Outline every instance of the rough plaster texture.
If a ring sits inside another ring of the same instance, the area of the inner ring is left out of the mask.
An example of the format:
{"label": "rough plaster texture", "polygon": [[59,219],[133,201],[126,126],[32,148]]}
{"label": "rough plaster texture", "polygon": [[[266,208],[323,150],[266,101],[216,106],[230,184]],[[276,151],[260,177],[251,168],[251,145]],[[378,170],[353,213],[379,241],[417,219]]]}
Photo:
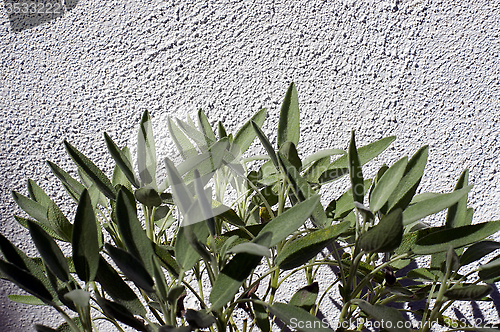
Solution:
{"label": "rough plaster texture", "polygon": [[[110,174],[112,163],[107,154],[102,134],[105,130],[120,144],[132,144],[142,109],[151,110],[160,155],[175,158],[174,147],[166,132],[166,115],[183,118],[202,106],[213,123],[221,119],[233,131],[256,110],[266,106],[270,113],[263,130],[274,139],[279,106],[290,80],[298,85],[302,122],[301,153],[308,154],[322,148],[346,147],[351,127],[356,130],[360,145],[388,135],[397,135],[398,139],[384,155],[384,162],[392,163],[401,156],[414,153],[422,144],[430,144],[428,169],[421,185],[422,190],[450,191],[463,168],[470,168],[470,181],[475,184],[469,203],[476,210],[475,222],[498,219],[500,215],[499,133],[500,3],[486,0],[465,1],[412,0],[372,1],[226,1],[112,1],[75,0],[63,14],[49,18],[10,16],[0,8],[0,85],[1,133],[0,231],[22,248],[33,250],[27,233],[16,224],[11,215],[21,213],[10,196],[10,189],[26,194],[25,183],[27,178],[35,179],[71,216],[75,210],[44,163],[48,158],[67,170],[73,167],[63,148],[62,139],[68,139]],[[10,302],[6,294],[19,292],[2,280],[0,284],[0,331],[26,331],[35,322],[56,326],[60,320],[53,310],[37,310]],[[458,307],[455,314],[498,321],[500,302]],[[324,312],[331,319],[338,308],[328,299]],[[382,159],[376,159],[366,171],[369,175],[382,164]],[[253,151],[261,151],[256,143]]]}

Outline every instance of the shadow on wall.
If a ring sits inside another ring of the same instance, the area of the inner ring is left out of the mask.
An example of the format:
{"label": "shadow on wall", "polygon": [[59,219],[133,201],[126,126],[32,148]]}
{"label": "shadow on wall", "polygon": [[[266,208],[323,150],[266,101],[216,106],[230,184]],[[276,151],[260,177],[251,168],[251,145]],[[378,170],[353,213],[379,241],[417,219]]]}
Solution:
{"label": "shadow on wall", "polygon": [[4,9],[9,17],[10,27],[12,32],[18,32],[35,27],[44,23],[48,22],[61,16],[66,12],[70,11],[76,6],[79,0],[4,0]]}

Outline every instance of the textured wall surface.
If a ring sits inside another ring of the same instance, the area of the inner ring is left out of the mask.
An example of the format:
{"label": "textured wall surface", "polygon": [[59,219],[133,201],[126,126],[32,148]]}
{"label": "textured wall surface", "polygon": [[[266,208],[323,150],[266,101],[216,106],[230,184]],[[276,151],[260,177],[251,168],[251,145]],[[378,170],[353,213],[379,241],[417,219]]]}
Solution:
{"label": "textured wall surface", "polygon": [[[65,194],[43,161],[48,159],[67,169],[74,169],[63,148],[62,139],[68,139],[110,174],[112,163],[107,154],[102,134],[106,130],[119,145],[132,144],[141,113],[146,107],[151,111],[159,155],[175,157],[174,147],[168,136],[165,122],[167,115],[183,118],[200,107],[206,111],[213,124],[222,119],[230,131],[235,129],[255,111],[266,106],[270,113],[263,130],[274,139],[280,103],[289,83],[293,80],[297,85],[301,110],[302,134],[299,150],[306,155],[321,148],[346,147],[350,130],[355,128],[360,145],[391,134],[399,138],[383,156],[384,162],[393,163],[399,157],[413,153],[423,144],[430,144],[428,169],[421,185],[422,190],[439,192],[450,191],[462,170],[468,167],[473,188],[469,204],[475,208],[475,223],[500,218],[500,119],[500,35],[500,2],[487,0],[441,1],[437,0],[345,1],[263,1],[106,1],[88,0],[72,1],[62,14],[51,17],[25,17],[7,13],[9,0],[5,0],[6,7],[0,9],[0,128],[0,231],[22,248],[32,250],[27,232],[19,227],[12,216],[21,213],[11,198],[10,189],[26,194],[25,179],[32,178],[72,215],[76,208],[66,200]],[[0,331],[27,331],[35,321],[55,326],[60,320],[53,310],[36,310],[8,301],[6,295],[18,291],[2,280],[0,284]],[[481,316],[498,322],[499,303],[458,307],[466,317]],[[366,171],[370,176],[383,162],[379,157]],[[334,302],[328,302],[332,313],[336,310]]]}

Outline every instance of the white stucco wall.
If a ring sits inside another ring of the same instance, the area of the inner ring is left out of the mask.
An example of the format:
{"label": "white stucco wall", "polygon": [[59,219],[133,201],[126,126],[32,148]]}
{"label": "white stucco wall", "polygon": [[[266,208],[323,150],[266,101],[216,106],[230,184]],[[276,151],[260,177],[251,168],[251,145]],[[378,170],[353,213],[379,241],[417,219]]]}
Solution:
{"label": "white stucco wall", "polygon": [[[112,162],[106,151],[102,133],[106,130],[119,145],[132,144],[141,112],[147,107],[151,112],[160,156],[175,157],[174,148],[167,134],[165,119],[167,115],[184,118],[202,106],[213,123],[222,119],[230,131],[238,128],[246,118],[262,107],[267,107],[270,113],[263,130],[274,139],[279,107],[290,80],[297,83],[302,121],[301,153],[307,155],[321,148],[346,147],[351,129],[356,129],[360,146],[390,134],[399,138],[387,152],[367,169],[368,174],[381,165],[381,160],[391,163],[401,156],[414,153],[422,144],[430,144],[428,169],[421,185],[422,190],[442,192],[452,190],[456,179],[464,168],[470,168],[470,182],[475,184],[469,203],[476,210],[475,223],[500,218],[500,136],[500,82],[500,2],[484,0],[301,1],[116,1],[81,0],[72,2],[70,10],[51,20],[38,21],[9,16],[5,8],[0,10],[0,155],[0,231],[24,249],[31,248],[28,234],[17,225],[11,215],[21,213],[11,198],[10,189],[26,194],[25,179],[32,178],[72,215],[75,209],[43,161],[49,159],[67,170],[73,167],[63,148],[62,139],[68,139],[110,174]],[[28,331],[34,322],[56,326],[61,320],[53,310],[37,310],[10,302],[5,296],[19,291],[0,280],[0,331]],[[498,321],[500,302],[482,307],[484,316]],[[462,309],[466,318],[473,315],[469,305]]]}

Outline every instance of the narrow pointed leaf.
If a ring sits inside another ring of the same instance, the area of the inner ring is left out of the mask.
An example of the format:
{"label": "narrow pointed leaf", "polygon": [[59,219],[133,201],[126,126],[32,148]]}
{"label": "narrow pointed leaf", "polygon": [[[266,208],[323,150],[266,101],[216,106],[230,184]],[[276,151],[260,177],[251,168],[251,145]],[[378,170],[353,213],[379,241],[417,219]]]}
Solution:
{"label": "narrow pointed leaf", "polygon": [[364,189],[363,175],[360,161],[358,155],[358,153],[355,142],[355,135],[353,130],[351,133],[351,140],[349,145],[348,154],[349,174],[350,174],[353,197],[354,202],[358,202],[363,204],[364,194],[365,190]]}
{"label": "narrow pointed leaf", "polygon": [[[464,195],[458,202],[453,205],[449,207],[447,214],[446,221],[446,228],[452,228],[462,226],[469,225],[467,217],[467,195]],[[467,169],[465,169],[460,176],[458,180],[454,190],[456,191],[461,189],[467,187],[468,183],[468,177],[469,173]]]}
{"label": "narrow pointed leaf", "polygon": [[133,194],[123,187],[119,190],[116,202],[116,210],[119,229],[127,249],[134,257],[141,261],[146,268],[149,274],[153,276],[153,268],[151,258],[154,253],[152,245],[150,240],[147,236],[137,216],[137,212],[135,204],[135,200]]}
{"label": "narrow pointed leaf", "polygon": [[175,258],[179,266],[186,271],[191,269],[196,263],[200,259],[200,255],[193,247],[189,242],[185,234],[185,227],[180,227],[176,237],[175,246]]}
{"label": "narrow pointed leaf", "polygon": [[114,201],[116,197],[116,190],[112,185],[110,181],[100,169],[89,159],[79,151],[66,141],[64,141],[65,146],[68,153],[77,166],[79,166],[84,173],[93,181],[105,196]]}
{"label": "narrow pointed leaf", "polygon": [[73,230],[72,240],[73,258],[76,272],[79,278],[84,281],[87,282],[94,280],[99,264],[99,245],[97,225],[91,200],[87,190],[83,190],[77,209]]}
{"label": "narrow pointed leaf", "polygon": [[186,135],[194,141],[202,152],[205,152],[210,146],[210,139],[207,137],[195,127],[179,119],[175,119],[179,127],[183,130]]}
{"label": "narrow pointed leaf", "polygon": [[472,285],[470,286],[466,286],[449,290],[446,291],[444,295],[449,299],[467,301],[471,301],[478,300],[490,294],[493,290],[492,286],[486,285]]}
{"label": "narrow pointed leaf", "polygon": [[101,285],[105,292],[116,302],[126,307],[131,313],[142,316],[146,315],[146,310],[133,290],[124,282],[122,278],[105,259],[101,255],[99,262],[99,267],[97,273],[96,279]]}
{"label": "narrow pointed leaf", "polygon": [[52,172],[61,182],[64,188],[73,200],[77,202],[79,201],[81,193],[85,187],[81,183],[76,180],[54,163],[47,161],[47,163]]}
{"label": "narrow pointed leaf", "polygon": [[313,183],[319,183],[319,179],[320,177],[327,168],[330,163],[330,158],[328,157],[324,157],[326,158],[319,159],[314,162],[304,173],[303,176],[308,182]]}
{"label": "narrow pointed leaf", "polygon": [[397,186],[402,178],[408,162],[408,158],[404,157],[398,161],[387,170],[376,184],[370,196],[370,208],[374,213],[381,209]]}
{"label": "narrow pointed leaf", "polygon": [[[279,155],[280,160],[286,173],[285,173],[287,178],[292,185],[299,196],[298,199],[299,201],[303,201],[317,194],[311,187],[307,181],[301,176],[296,167],[292,165],[290,161],[280,152]],[[319,201],[312,212],[312,220],[317,227],[323,227],[326,225],[327,219],[324,209]]]}
{"label": "narrow pointed leaf", "polygon": [[53,304],[52,300],[52,296],[43,283],[34,276],[28,272],[19,268],[12,264],[4,261],[0,259],[0,273],[8,278],[19,287],[31,294],[37,297],[44,302],[48,304]]}
{"label": "narrow pointed leaf", "polygon": [[426,144],[416,152],[408,162],[404,175],[400,182],[387,201],[389,211],[399,207],[400,208],[405,209],[411,201],[420,183],[427,162],[428,154],[428,147]]}
{"label": "narrow pointed leaf", "polygon": [[120,270],[131,280],[136,284],[136,286],[150,293],[154,293],[154,282],[152,278],[144,266],[136,257],[124,250],[119,248],[114,247],[107,243],[105,247],[107,251]]}
{"label": "narrow pointed leaf", "polygon": [[[360,166],[365,164],[376,157],[384,151],[396,138],[395,136],[390,136],[369,144],[368,144],[357,149]],[[344,155],[334,161],[330,164],[329,169],[344,168],[349,168],[348,155]]]}
{"label": "narrow pointed leaf", "polygon": [[234,138],[233,144],[238,148],[238,151],[233,153],[236,157],[246,152],[254,140],[257,134],[256,133],[252,126],[252,122],[256,123],[258,127],[262,126],[265,120],[267,112],[265,108],[255,113],[250,119],[239,129]]}
{"label": "narrow pointed leaf", "polygon": [[210,326],[216,322],[216,321],[215,317],[209,314],[201,312],[202,311],[196,311],[188,308],[185,314],[185,318],[189,325],[197,329],[206,328],[210,327]]}
{"label": "narrow pointed leaf", "polygon": [[258,234],[270,233],[273,235],[269,246],[271,247],[276,245],[299,228],[309,217],[312,213],[319,201],[319,196],[313,196],[296,205],[270,221]]}
{"label": "narrow pointed leaf", "polygon": [[312,284],[305,286],[300,289],[294,294],[290,300],[289,304],[303,309],[308,312],[315,304],[318,296],[319,290],[319,286],[317,281]]}
{"label": "narrow pointed leaf", "polygon": [[174,198],[182,214],[185,215],[192,204],[193,200],[192,196],[179,173],[171,160],[165,157],[165,163],[168,177]]}
{"label": "narrow pointed leaf", "polygon": [[418,220],[427,216],[438,212],[455,204],[471,190],[473,186],[468,186],[464,188],[454,191],[450,193],[442,194],[438,196],[421,201],[411,205],[403,212],[403,221],[404,225],[407,225]]}
{"label": "narrow pointed leaf", "polygon": [[118,147],[107,133],[104,133],[106,143],[108,150],[112,156],[115,161],[117,165],[127,178],[133,186],[137,188],[140,186],[139,182],[136,178],[133,169],[130,159],[127,156],[126,151],[123,151]]}
{"label": "narrow pointed leaf", "polygon": [[285,246],[275,259],[275,264],[284,270],[289,270],[298,267],[307,262],[314,257],[339,236],[349,228],[349,220],[341,223],[322,229],[313,232],[293,241]]}
{"label": "narrow pointed leaf", "polygon": [[[342,218],[348,215],[354,208],[354,202],[352,192],[352,188],[351,188],[343,194],[337,199],[336,204],[334,218],[337,219]],[[366,195],[368,189],[372,182],[371,178],[364,181],[363,187],[365,188],[364,195]]]}
{"label": "narrow pointed leaf", "polygon": [[299,332],[329,332],[333,331],[328,327],[328,325],[321,321],[316,317],[310,314],[304,310],[291,304],[286,304],[277,302],[272,305],[268,307],[270,313],[277,317],[285,323],[290,327]]}
{"label": "narrow pointed leaf", "polygon": [[174,257],[172,257],[171,253],[163,246],[158,245],[154,244],[154,250],[156,255],[160,260],[160,264],[171,274],[176,278],[179,276],[180,270],[179,266],[176,261]]}
{"label": "narrow pointed leaf", "polygon": [[416,254],[422,255],[431,254],[438,252],[443,252],[447,250],[449,245],[453,246],[453,248],[459,248],[482,240],[500,230],[500,220],[498,221],[492,221],[471,225],[464,226],[451,229],[444,229],[433,232],[417,241],[415,245],[412,247],[412,251]]}
{"label": "narrow pointed leaf", "polygon": [[189,158],[194,157],[198,154],[194,146],[191,142],[186,136],[177,126],[169,116],[167,120],[168,129],[173,140],[181,156],[185,160]]}
{"label": "narrow pointed leaf", "polygon": [[[304,167],[309,165],[318,160],[323,159],[329,157],[333,155],[346,155],[346,151],[339,149],[325,149],[314,153],[307,157],[302,161],[302,163]],[[330,160],[330,158],[327,159]],[[328,165],[330,164],[329,162]]]}
{"label": "narrow pointed leaf", "polygon": [[51,328],[43,325],[37,324],[35,324],[34,327],[37,332],[57,332],[57,330]]}
{"label": "narrow pointed leaf", "polygon": [[136,190],[134,194],[135,198],[141,203],[149,207],[158,207],[162,204],[162,200],[160,196],[157,191],[153,188],[149,187],[144,187]]}
{"label": "narrow pointed leaf", "polygon": [[156,256],[152,256],[152,259],[154,271],[154,278],[156,287],[162,299],[165,301],[167,298],[168,287],[165,280],[165,277]]}
{"label": "narrow pointed leaf", "polygon": [[258,124],[253,121],[252,122],[252,126],[256,133],[256,134],[264,147],[266,151],[271,159],[272,162],[276,168],[280,168],[279,167],[278,159],[276,153],[268,139],[261,129]]}
{"label": "narrow pointed leaf", "polygon": [[61,250],[54,240],[38,225],[28,220],[28,229],[38,251],[50,270],[63,282],[67,282],[70,278],[68,265],[65,257]]}
{"label": "narrow pointed leaf", "polygon": [[141,119],[137,142],[137,160],[140,180],[142,185],[146,185],[150,184],[154,187],[156,187],[156,169],[157,165],[155,143],[152,128],[151,119],[148,111],[145,110]]}
{"label": "narrow pointed leaf", "polygon": [[51,202],[48,207],[47,212],[47,218],[50,226],[58,236],[67,242],[71,241],[72,234],[73,230],[73,226],[55,203]]}
{"label": "narrow pointed leaf", "polygon": [[245,253],[241,253],[235,255],[227,265],[225,266],[217,277],[210,294],[210,301],[212,304],[211,310],[216,310],[220,309],[230,301],[238,291],[240,287],[253,270],[257,267],[263,257]]}
{"label": "narrow pointed leaf", "polygon": [[12,191],[13,198],[20,208],[24,210],[30,216],[40,222],[48,226],[47,211],[47,207],[45,207],[39,203],[25,196],[14,191]]}
{"label": "narrow pointed leaf", "polygon": [[380,253],[393,251],[400,246],[403,234],[402,212],[399,208],[387,215],[375,226],[361,236],[359,242],[359,247],[366,252],[380,252]]}
{"label": "narrow pointed leaf", "polygon": [[225,137],[228,137],[227,133],[222,122],[220,120],[218,123],[218,133],[219,139],[221,139]]}
{"label": "narrow pointed leaf", "polygon": [[272,256],[271,255],[270,249],[265,246],[254,243],[241,243],[231,248],[230,252],[237,253],[246,253],[258,256],[263,256],[268,257]]}
{"label": "narrow pointed leaf", "polygon": [[99,305],[103,310],[106,314],[127,325],[133,328],[138,331],[145,332],[151,331],[146,327],[142,321],[134,317],[132,313],[123,306],[119,304],[105,299],[97,296],[97,301]]}
{"label": "narrow pointed leaf", "polygon": [[203,112],[201,108],[200,108],[197,115],[198,115],[198,125],[200,129],[201,129],[203,133],[208,139],[208,146],[211,146],[216,140],[215,134],[214,133],[211,127],[207,117],[205,113]]}
{"label": "narrow pointed leaf", "polygon": [[[388,332],[411,332],[411,328],[406,328],[405,325],[406,321],[401,314],[397,309],[378,304],[374,305],[362,300],[359,300],[358,305],[363,311],[372,317],[381,322],[383,321],[387,323],[384,326]],[[392,324],[388,324],[389,321]]]}
{"label": "narrow pointed leaf", "polygon": [[32,305],[47,305],[46,303],[41,300],[37,297],[32,295],[18,295],[12,294],[7,296],[8,299],[15,302],[23,304]]}
{"label": "narrow pointed leaf", "polygon": [[[255,314],[256,324],[261,331],[262,332],[270,332],[271,330],[269,319],[269,315],[267,311],[266,312],[266,307],[260,304],[261,303],[252,302],[253,309]],[[251,298],[255,300],[260,300],[255,294],[251,294]]]}
{"label": "narrow pointed leaf", "polygon": [[296,169],[298,172],[302,167],[302,163],[299,156],[298,157],[298,152],[295,145],[291,142],[286,141],[281,147],[280,147],[278,155],[281,155],[285,157]]}
{"label": "narrow pointed leaf", "polygon": [[494,251],[500,248],[500,243],[493,241],[483,241],[476,243],[471,246],[461,255],[460,260],[461,265],[467,265],[484,257]]}
{"label": "narrow pointed leaf", "polygon": [[281,147],[287,140],[297,145],[299,141],[300,133],[300,117],[298,101],[297,91],[294,83],[292,82],[289,86],[281,107],[279,120],[278,127],[278,147]]}
{"label": "narrow pointed leaf", "polygon": [[181,285],[182,286],[176,286],[172,287],[168,293],[167,298],[168,302],[171,304],[175,304],[181,296],[181,295],[185,293],[185,286]]}

